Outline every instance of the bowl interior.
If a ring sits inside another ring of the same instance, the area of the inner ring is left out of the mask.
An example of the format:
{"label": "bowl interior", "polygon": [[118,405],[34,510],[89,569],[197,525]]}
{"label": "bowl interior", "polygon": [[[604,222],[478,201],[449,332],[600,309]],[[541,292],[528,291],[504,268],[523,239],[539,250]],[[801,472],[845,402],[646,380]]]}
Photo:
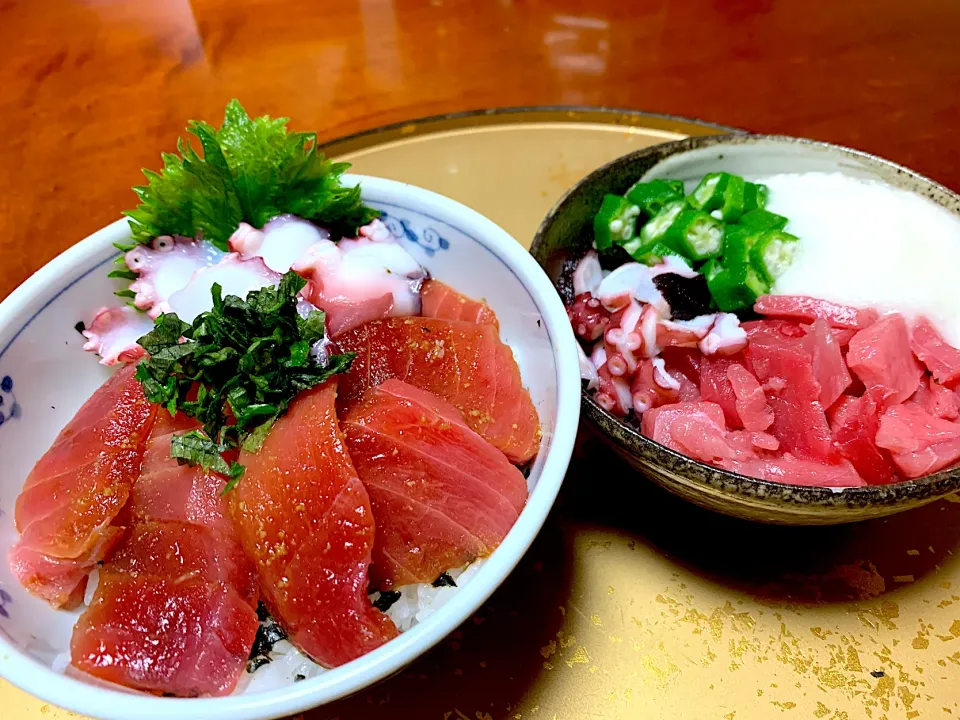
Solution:
{"label": "bowl interior", "polygon": [[[511,346],[539,414],[543,431],[541,450],[529,473],[530,500],[517,524],[477,576],[431,619],[360,660],[293,686],[293,677],[281,676],[243,691],[271,697],[269,712],[251,710],[252,705],[228,705],[239,697],[211,700],[170,700],[137,695],[114,695],[144,702],[137,717],[169,717],[173,707],[149,711],[155,703],[187,703],[201,707],[219,703],[235,717],[266,717],[294,712],[351,692],[402,667],[463,621],[499,584],[527,548],[553,502],[569,460],[579,412],[576,390],[576,351],[564,311],[545,275],[520,245],[496,225],[459,204],[418,188],[373,178],[362,178],[364,200],[383,213],[383,220],[416,259],[435,277],[471,296],[485,299],[498,314],[502,339]],[[103,703],[92,707],[69,696],[51,697],[53,687],[70,679],[47,672],[58,655],[68,650],[71,630],[79,612],[55,611],[20,587],[6,561],[6,553],[18,537],[14,521],[15,502],[27,473],[84,401],[111,373],[81,348],[85,340],[74,326],[80,321],[89,322],[97,308],[121,302],[111,294],[119,287],[105,277],[117,252],[111,244],[129,237],[123,220],[95,234],[52,262],[0,305],[0,420],[0,548],[4,549],[0,570],[0,671],[16,683],[63,706],[104,717],[132,717]],[[290,689],[288,698],[276,695]]]}
{"label": "bowl interior", "polygon": [[[546,270],[566,303],[573,299],[568,276],[575,262],[593,245],[592,221],[606,193],[622,194],[639,179],[670,178],[684,180],[688,193],[708,171],[726,171],[753,179],[770,174],[802,172],[834,172],[862,179],[877,180],[922,195],[960,218],[960,197],[937,183],[885,160],[847,148],[794,138],[740,134],[691,138],[647,148],[619,158],[591,173],[577,184],[555,206],[540,227],[530,251]],[[583,411],[620,453],[656,480],[686,498],[716,510],[752,519],[793,524],[813,524],[847,522],[890,513],[933,500],[960,487],[960,471],[954,468],[914,481],[838,491],[829,489],[777,484],[726,472],[678,454],[642,436],[634,425],[621,421],[598,406],[584,390]],[[611,267],[629,258],[609,260]]]}

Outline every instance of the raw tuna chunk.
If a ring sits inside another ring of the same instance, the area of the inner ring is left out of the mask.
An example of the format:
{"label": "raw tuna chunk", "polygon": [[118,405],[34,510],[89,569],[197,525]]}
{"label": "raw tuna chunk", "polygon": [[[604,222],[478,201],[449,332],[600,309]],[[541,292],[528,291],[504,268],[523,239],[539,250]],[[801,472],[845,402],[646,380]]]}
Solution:
{"label": "raw tuna chunk", "polygon": [[741,450],[729,441],[725,427],[723,410],[717,403],[705,402],[685,403],[681,402],[649,410],[642,416],[641,431],[643,435],[677,452],[714,465],[721,460],[740,456]]}
{"label": "raw tuna chunk", "polygon": [[157,409],[146,400],[139,382],[134,379],[133,365],[121,369],[103,384],[81,408],[29,474],[16,504],[15,521],[21,536],[11,553],[11,568],[26,588],[56,607],[66,607],[77,603],[82,596],[86,575],[119,541],[123,529],[111,525],[126,503],[131,486],[140,474],[144,446],[154,421]]}
{"label": "raw tuna chunk", "polygon": [[811,356],[792,341],[784,345],[751,343],[745,353],[749,367],[764,386],[768,400],[774,414],[774,421],[770,431],[781,443],[784,450],[790,452],[798,458],[831,462],[837,457],[823,408],[819,401],[821,389],[815,377]]}
{"label": "raw tuna chunk", "polygon": [[904,318],[898,314],[891,314],[882,318],[868,328],[857,333],[850,341],[846,359],[849,367],[862,381],[867,388],[880,387],[884,389],[884,402],[888,405],[901,403],[909,398],[918,388],[923,371],[910,349],[910,338]]}
{"label": "raw tuna chunk", "polygon": [[736,363],[731,363],[727,369],[727,378],[732,388],[735,398],[736,411],[742,426],[749,431],[764,431],[772,425],[774,420],[773,412],[769,406],[759,381],[743,365]]}
{"label": "raw tuna chunk", "polygon": [[945,387],[940,384],[930,376],[926,376],[921,382],[920,387],[909,402],[917,403],[933,416],[947,420],[957,420],[960,415],[960,394]]}
{"label": "raw tuna chunk", "polygon": [[492,553],[515,523],[527,499],[527,481],[504,455],[465,425],[458,410],[438,397],[397,380],[389,380],[366,393],[343,418],[342,426],[351,458],[370,498],[376,530],[371,571],[372,586],[385,591],[406,584],[431,582],[446,571]]}
{"label": "raw tuna chunk", "polygon": [[722,468],[744,475],[774,482],[794,485],[841,488],[862,486],[867,485],[849,462],[845,460],[835,463],[824,463],[796,458],[787,454],[780,458],[751,458],[744,460],[727,460],[721,463]]}
{"label": "raw tuna chunk", "polygon": [[894,466],[889,454],[885,449],[878,447],[875,440],[880,423],[879,414],[883,390],[876,388],[865,393],[862,397],[842,396],[831,410],[830,425],[840,454],[851,462],[859,474],[870,484],[885,484],[899,480]]}
{"label": "raw tuna chunk", "polygon": [[444,399],[459,410],[468,426],[498,448],[515,464],[525,463],[537,454],[540,442],[540,426],[536,410],[522,382],[517,364],[509,347],[502,343],[495,326],[425,318],[395,318],[366,324],[336,338],[340,349],[357,353],[352,369],[341,381],[342,405],[358,399],[366,390],[392,378],[403,380]]}
{"label": "raw tuna chunk", "polygon": [[893,454],[893,460],[906,478],[916,478],[947,467],[960,460],[960,423],[947,421],[931,415],[914,402],[891,407],[881,415],[880,426],[877,436],[877,444],[890,450]]}
{"label": "raw tuna chunk", "polygon": [[820,386],[819,400],[822,408],[829,408],[851,384],[852,380],[841,352],[839,343],[826,322],[818,318],[807,330],[807,334],[804,339],[805,347],[811,356],[814,375]]}
{"label": "raw tuna chunk", "polygon": [[932,374],[939,383],[952,387],[960,383],[960,350],[949,345],[940,335],[927,318],[921,317],[913,329],[911,340],[911,349]]}
{"label": "raw tuna chunk", "polygon": [[497,317],[493,311],[485,302],[473,300],[455,290],[449,286],[434,279],[429,279],[423,283],[421,291],[422,314],[426,317],[449,320],[455,320],[480,324],[490,324],[497,328],[499,327]]}
{"label": "raw tuna chunk", "polygon": [[811,323],[819,318],[828,322],[831,327],[862,329],[867,327],[877,320],[878,314],[874,309],[859,309],[805,296],[765,295],[757,300],[754,307],[756,313],[770,317],[796,319]]}
{"label": "raw tuna chunk", "polygon": [[264,602],[298,647],[321,664],[330,667],[341,665],[378,647],[398,634],[390,619],[371,605],[367,592],[375,529],[368,494],[356,473],[345,446],[335,412],[337,385],[335,379],[299,395],[273,428],[258,454],[241,453],[240,461],[247,469],[229,498],[230,511],[245,552],[257,565]]}
{"label": "raw tuna chunk", "polygon": [[71,642],[72,662],[77,668],[99,678],[131,688],[186,697],[230,694],[243,672],[259,625],[255,611],[258,595],[256,571],[237,541],[221,495],[224,480],[197,467],[180,465],[169,456],[172,433],[200,426],[181,415],[176,421],[162,410],[144,455],[142,475],[134,487],[126,513],[131,527],[115,554],[99,571],[99,583],[91,605],[78,620]]}
{"label": "raw tuna chunk", "polygon": [[729,428],[738,429],[744,427],[737,406],[737,396],[735,392],[728,373],[730,367],[734,365],[743,365],[744,361],[743,354],[738,354],[731,356],[703,356],[700,365],[700,394],[703,402],[715,403],[722,408],[726,424]]}

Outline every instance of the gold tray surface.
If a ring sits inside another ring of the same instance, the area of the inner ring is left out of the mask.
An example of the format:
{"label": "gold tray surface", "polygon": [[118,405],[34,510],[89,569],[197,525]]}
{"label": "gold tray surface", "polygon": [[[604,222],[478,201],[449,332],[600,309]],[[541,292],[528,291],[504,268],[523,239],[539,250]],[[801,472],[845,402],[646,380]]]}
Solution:
{"label": "gold tray surface", "polygon": [[[355,697],[297,716],[311,720],[385,717],[448,720],[710,719],[763,720],[779,717],[835,720],[960,717],[960,498],[955,497],[909,513],[847,527],[783,528],[746,523],[706,513],[663,493],[622,464],[588,428],[583,430],[560,500],[536,542],[507,582],[477,614],[440,646],[399,675]],[[537,109],[432,118],[354,136],[327,144],[328,154],[353,162],[355,172],[410,182],[450,196],[484,213],[528,246],[543,216],[569,186],[598,166],[628,151],[689,135],[722,132],[723,128],[674,118],[618,111]],[[10,720],[56,719],[80,716],[45,704],[0,680],[1,716]]]}

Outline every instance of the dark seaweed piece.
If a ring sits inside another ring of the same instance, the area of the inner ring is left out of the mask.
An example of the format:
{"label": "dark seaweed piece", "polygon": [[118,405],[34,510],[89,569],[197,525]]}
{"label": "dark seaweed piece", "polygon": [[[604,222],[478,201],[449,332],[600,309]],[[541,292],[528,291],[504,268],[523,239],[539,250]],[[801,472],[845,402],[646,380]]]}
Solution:
{"label": "dark seaweed piece", "polygon": [[715,311],[711,308],[712,298],[704,276],[700,274],[692,278],[687,278],[675,273],[664,273],[654,277],[653,282],[663,295],[670,307],[673,320],[683,321],[692,319],[700,315],[710,314]]}
{"label": "dark seaweed piece", "polygon": [[74,328],[77,332],[82,334],[85,331],[86,327],[83,321],[80,321],[75,324]]}
{"label": "dark seaweed piece", "polygon": [[881,678],[885,676],[885,675],[884,671],[871,671],[871,676],[875,678]]}
{"label": "dark seaweed piece", "polygon": [[401,592],[391,591],[380,591],[379,595],[372,603],[374,607],[382,612],[386,612],[401,596]]}
{"label": "dark seaweed piece", "polygon": [[557,291],[565,305],[569,306],[575,300],[572,277],[577,266],[586,253],[586,250],[578,252],[570,252],[564,257],[560,271],[555,283]]}
{"label": "dark seaweed piece", "polygon": [[248,673],[252,673],[261,667],[272,662],[271,658],[264,656],[260,656],[249,659],[247,663],[246,669]]}
{"label": "dark seaweed piece", "polygon": [[247,666],[247,672],[251,673],[271,661],[270,653],[276,643],[287,638],[287,634],[270,614],[264,605],[260,603],[257,608],[257,615],[260,622],[250,654]]}
{"label": "dark seaweed piece", "polygon": [[302,681],[306,679],[306,676],[298,673],[294,677],[294,682],[298,682]]}
{"label": "dark seaweed piece", "polygon": [[453,578],[448,574],[444,572],[434,581],[432,582],[432,586],[438,588],[447,586],[452,587],[457,587],[457,585]]}

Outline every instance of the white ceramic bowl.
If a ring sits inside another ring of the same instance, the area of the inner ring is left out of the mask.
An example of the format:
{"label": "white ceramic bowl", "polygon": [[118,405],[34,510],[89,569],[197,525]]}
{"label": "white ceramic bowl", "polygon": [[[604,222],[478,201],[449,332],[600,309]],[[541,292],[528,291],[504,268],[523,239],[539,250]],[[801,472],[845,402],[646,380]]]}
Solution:
{"label": "white ceramic bowl", "polygon": [[350,183],[360,182],[365,202],[383,212],[383,219],[410,251],[433,275],[470,296],[486,299],[499,316],[502,338],[511,346],[540,415],[544,441],[529,478],[530,498],[514,527],[472,581],[427,620],[382,647],[346,665],[299,682],[222,698],[175,699],[130,692],[61,674],[51,668],[57,655],[68,649],[71,630],[78,613],[55,611],[20,587],[7,565],[6,552],[18,538],[13,519],[14,504],[27,473],[83,402],[110,374],[92,354],[82,352],[83,339],[74,326],[80,321],[89,322],[97,307],[115,304],[115,283],[105,277],[116,254],[113,243],[128,239],[127,222],[119,221],[88,237],[49,263],[0,303],[0,546],[0,675],[34,695],[67,709],[107,720],[190,720],[242,720],[280,717],[314,707],[355,692],[400,670],[465,621],[505,579],[532,542],[553,504],[570,460],[579,417],[580,383],[575,342],[565,310],[547,276],[521,245],[496,224],[461,204],[420,188],[382,179],[348,175]]}

